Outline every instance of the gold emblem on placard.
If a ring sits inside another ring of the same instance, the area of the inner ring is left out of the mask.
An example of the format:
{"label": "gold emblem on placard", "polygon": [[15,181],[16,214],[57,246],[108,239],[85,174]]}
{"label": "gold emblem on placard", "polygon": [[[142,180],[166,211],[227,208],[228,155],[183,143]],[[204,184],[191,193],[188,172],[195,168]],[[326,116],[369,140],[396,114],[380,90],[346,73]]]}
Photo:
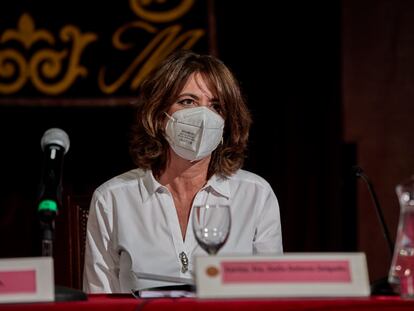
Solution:
{"label": "gold emblem on placard", "polygon": [[214,266],[210,266],[206,268],[206,272],[207,276],[211,277],[215,277],[219,275],[220,270],[216,267]]}

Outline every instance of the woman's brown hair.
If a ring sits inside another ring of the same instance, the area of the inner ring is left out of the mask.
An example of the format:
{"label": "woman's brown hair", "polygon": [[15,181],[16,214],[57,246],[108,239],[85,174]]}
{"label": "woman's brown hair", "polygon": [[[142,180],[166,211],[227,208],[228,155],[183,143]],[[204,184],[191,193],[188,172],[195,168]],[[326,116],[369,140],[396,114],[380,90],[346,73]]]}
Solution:
{"label": "woman's brown hair", "polygon": [[165,113],[176,100],[191,74],[200,73],[213,95],[218,99],[221,108],[219,112],[225,120],[225,125],[223,135],[223,141],[212,154],[207,177],[217,174],[223,177],[230,176],[243,165],[251,121],[251,117],[237,81],[229,69],[218,59],[209,55],[200,55],[187,50],[180,50],[173,53],[168,57],[153,71],[147,76],[140,86],[135,123],[132,130],[132,137],[130,145],[130,150],[134,163],[140,168],[153,170],[154,174],[158,175],[162,173],[166,166],[169,146],[165,138]]}

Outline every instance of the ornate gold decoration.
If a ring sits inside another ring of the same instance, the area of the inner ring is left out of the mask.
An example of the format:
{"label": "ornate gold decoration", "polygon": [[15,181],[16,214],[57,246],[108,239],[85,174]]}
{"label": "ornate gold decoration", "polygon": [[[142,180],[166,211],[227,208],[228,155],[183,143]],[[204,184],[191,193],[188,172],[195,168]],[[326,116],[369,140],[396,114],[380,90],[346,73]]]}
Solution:
{"label": "ornate gold decoration", "polygon": [[[103,93],[111,94],[115,92],[129,80],[131,80],[130,87],[132,91],[136,90],[146,75],[163,59],[171,52],[178,48],[190,49],[206,32],[202,29],[195,29],[189,30],[183,33],[183,27],[178,24],[169,26],[163,29],[159,30],[148,22],[160,23],[171,22],[183,16],[190,10],[194,3],[194,0],[182,0],[174,7],[166,11],[157,10],[152,10],[148,7],[154,8],[158,3],[160,6],[169,0],[130,0],[130,6],[137,16],[147,21],[140,21],[132,22],[120,27],[113,35],[113,46],[119,50],[127,50],[133,48],[133,44],[122,41],[122,37],[125,32],[131,29],[138,29],[155,36],[149,42],[138,54],[135,58],[120,76],[113,82],[108,83],[105,78],[106,68],[101,68],[98,77],[98,85]],[[139,42],[139,38],[135,41]]]}
{"label": "ornate gold decoration", "polygon": [[153,4],[163,4],[168,0],[130,0],[130,6],[133,11],[140,17],[147,21],[157,23],[164,23],[176,20],[186,14],[190,10],[194,3],[194,0],[182,0],[180,4],[172,9],[167,11],[152,11],[145,8]]}
{"label": "ornate gold decoration", "polygon": [[[37,90],[45,94],[52,95],[61,94],[69,88],[79,76],[86,76],[88,71],[85,67],[80,65],[80,57],[85,47],[89,44],[97,39],[97,35],[93,33],[88,33],[82,34],[77,26],[67,25],[60,31],[60,39],[66,43],[72,43],[71,49],[64,49],[61,51],[45,48],[38,51],[28,60],[18,51],[13,49],[0,50],[0,77],[8,80],[4,83],[0,83],[0,93],[9,94],[15,93],[21,89],[29,78]],[[0,39],[1,43],[11,40],[19,41],[28,50],[35,42],[43,40],[50,45],[55,45],[55,40],[52,34],[45,30],[35,30],[35,25],[32,18],[29,14],[23,14],[19,20],[17,30],[11,29],[5,31]],[[68,64],[66,67],[63,66],[64,62]]]}
{"label": "ornate gold decoration", "polygon": [[55,43],[54,39],[52,35],[49,31],[42,29],[35,31],[35,26],[34,22],[32,18],[29,14],[25,13],[20,18],[18,24],[17,30],[12,29],[6,30],[1,38],[0,42],[3,43],[9,40],[14,40],[22,42],[26,49],[30,48],[32,44],[38,41],[43,40],[51,44]]}
{"label": "ornate gold decoration", "polygon": [[133,28],[138,28],[157,35],[153,38],[149,43],[136,57],[119,78],[111,84],[106,84],[105,79],[105,67],[100,70],[98,78],[98,84],[101,90],[108,94],[113,93],[127,81],[142,63],[144,63],[133,79],[130,85],[131,90],[136,90],[143,79],[155,66],[171,52],[179,47],[186,49],[191,48],[206,32],[201,29],[196,29],[190,30],[180,35],[183,26],[178,25],[174,25],[166,28],[158,32],[156,28],[151,25],[144,22],[133,22],[120,28],[114,33],[113,40],[113,45],[118,49],[124,50],[132,47],[132,45],[121,42],[121,35],[127,30]]}
{"label": "ornate gold decoration", "polygon": [[[68,90],[76,81],[80,77],[85,77],[88,73],[88,69],[81,65],[81,57],[84,50],[87,46],[98,39],[97,34],[90,32],[82,33],[79,28],[73,25],[65,25],[60,29],[59,38],[46,29],[36,28],[34,20],[29,13],[25,13],[20,16],[15,29],[6,29],[0,36],[0,45],[9,41],[15,41],[19,45],[0,46],[0,94],[13,94],[18,92],[29,82],[41,93],[49,95],[59,95]],[[106,77],[107,67],[102,67],[98,73],[98,86],[103,93],[110,94],[114,93],[129,82],[129,88],[133,91],[137,90],[144,77],[169,53],[179,48],[190,49],[205,33],[205,29],[184,29],[182,25],[171,23],[188,13],[194,5],[195,0],[129,0],[130,8],[139,20],[125,24],[115,31],[112,38],[113,47],[120,51],[126,51],[130,54],[134,48],[138,51],[132,55],[131,61],[118,77]],[[138,31],[145,36],[134,37],[134,42],[125,42],[124,38],[131,38],[130,34],[124,37],[125,33],[131,30]],[[152,23],[169,23],[164,27],[155,27]],[[148,38],[148,34],[151,38],[144,42],[142,38]]]}
{"label": "ornate gold decoration", "polygon": [[0,78],[4,78],[9,80],[16,76],[15,80],[8,83],[0,83],[0,93],[7,94],[11,94],[16,92],[21,89],[26,82],[28,78],[28,72],[26,60],[24,58],[21,54],[13,49],[7,49],[3,51],[0,51]]}

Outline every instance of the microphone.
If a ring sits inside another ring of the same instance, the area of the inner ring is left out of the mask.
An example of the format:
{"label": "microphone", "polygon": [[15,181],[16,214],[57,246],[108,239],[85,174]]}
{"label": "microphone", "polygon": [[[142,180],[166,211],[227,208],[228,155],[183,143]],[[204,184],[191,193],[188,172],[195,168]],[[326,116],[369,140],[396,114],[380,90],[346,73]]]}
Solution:
{"label": "microphone", "polygon": [[70,143],[69,138],[65,131],[58,128],[49,128],[44,134],[41,139],[41,147],[44,153],[43,165],[37,209],[39,215],[42,241],[42,256],[53,256],[53,249],[54,229],[55,225],[54,220],[58,212],[58,207],[61,206],[62,200],[62,172],[64,155],[66,154],[69,149]]}
{"label": "microphone", "polygon": [[[62,203],[62,171],[64,159],[64,155],[68,152],[70,145],[70,141],[68,135],[64,130],[57,128],[49,128],[43,135],[41,139],[41,147],[44,153],[44,156],[38,203],[38,211],[40,218],[40,224],[42,233],[42,256],[53,256],[54,220]],[[70,301],[87,300],[86,294],[79,290],[74,289],[61,286],[55,286],[55,301]]]}
{"label": "microphone", "polygon": [[[358,166],[353,166],[352,168],[353,172],[356,176],[361,178],[367,186],[376,211],[377,217],[380,223],[383,235],[386,241],[391,259],[393,255],[394,244],[391,239],[388,228],[385,221],[381,207],[372,183],[362,169]],[[371,284],[371,295],[395,295],[394,291],[388,282],[388,278],[384,277],[376,281]]]}
{"label": "microphone", "polygon": [[42,174],[39,195],[38,211],[45,220],[52,219],[57,213],[62,201],[62,172],[64,156],[70,148],[70,141],[66,132],[58,128],[49,128],[44,134],[41,139],[41,147],[44,153],[44,157]]}
{"label": "microphone", "polygon": [[354,172],[357,177],[361,177],[362,179],[366,184],[368,188],[370,194],[373,201],[377,216],[380,223],[384,238],[385,238],[390,254],[390,255],[392,259],[394,246],[390,236],[388,228],[386,224],[380,204],[373,186],[369,179],[362,169],[358,166],[354,166],[353,169]]}

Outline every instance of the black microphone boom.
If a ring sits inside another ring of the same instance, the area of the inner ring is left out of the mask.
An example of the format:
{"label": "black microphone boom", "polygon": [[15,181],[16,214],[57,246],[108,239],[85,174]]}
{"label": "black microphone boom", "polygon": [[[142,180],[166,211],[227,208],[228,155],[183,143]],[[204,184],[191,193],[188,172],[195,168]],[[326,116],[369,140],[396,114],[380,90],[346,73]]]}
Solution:
{"label": "black microphone boom", "polygon": [[370,194],[375,206],[377,216],[380,222],[384,238],[386,240],[389,251],[391,258],[393,257],[393,250],[394,248],[393,243],[391,239],[389,231],[384,218],[382,210],[380,206],[379,201],[375,192],[372,184],[367,176],[362,169],[358,166],[354,166],[353,168],[354,172],[357,177],[361,177],[367,185]]}
{"label": "black microphone boom", "polygon": [[[375,192],[372,184],[367,176],[359,166],[354,166],[353,171],[356,176],[362,178],[368,187],[369,192],[374,203],[375,208],[376,212],[378,218],[382,229],[383,235],[387,243],[391,258],[393,257],[393,244],[380,206],[379,201]],[[394,291],[388,282],[388,277],[384,277],[380,279],[375,281],[371,285],[371,295],[395,295]]]}

